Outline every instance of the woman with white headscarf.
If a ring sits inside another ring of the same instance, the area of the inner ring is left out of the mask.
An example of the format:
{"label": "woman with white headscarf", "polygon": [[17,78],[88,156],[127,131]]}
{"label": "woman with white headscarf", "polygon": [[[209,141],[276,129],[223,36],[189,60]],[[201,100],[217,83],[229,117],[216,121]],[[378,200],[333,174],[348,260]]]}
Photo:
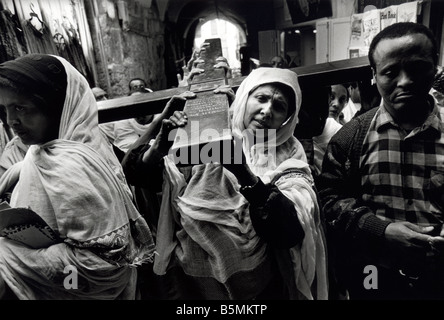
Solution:
{"label": "woman with white headscarf", "polygon": [[[122,169],[110,146],[99,132],[96,101],[87,81],[70,63],[61,57],[42,54],[31,54],[0,64],[0,102],[6,109],[8,123],[23,143],[30,146],[23,161],[17,163],[8,179],[17,182],[12,192],[10,206],[16,208],[24,207],[32,209],[54,230],[59,241],[48,247],[35,249],[5,237],[0,237],[0,292],[11,292],[20,299],[134,299],[136,295],[137,266],[153,259],[154,245],[150,230],[132,202],[132,196],[124,177]],[[67,276],[72,285],[66,285]]]}
{"label": "woman with white headscarf", "polygon": [[188,121],[183,111],[171,111],[169,119],[165,119],[155,141],[136,144],[123,161],[124,170],[130,182],[136,184],[151,183],[161,164],[163,170],[162,199],[156,237],[158,255],[154,262],[154,272],[174,281],[169,298],[186,299],[327,299],[328,290],[326,264],[326,250],[319,208],[311,174],[302,145],[293,135],[297,123],[301,100],[301,94],[296,73],[289,70],[273,68],[260,68],[253,71],[242,83],[230,108],[232,115],[232,129],[236,143],[242,143],[242,163],[221,164],[212,163],[190,166],[175,166],[173,155],[166,155],[172,142],[165,139],[172,128],[183,126]]}

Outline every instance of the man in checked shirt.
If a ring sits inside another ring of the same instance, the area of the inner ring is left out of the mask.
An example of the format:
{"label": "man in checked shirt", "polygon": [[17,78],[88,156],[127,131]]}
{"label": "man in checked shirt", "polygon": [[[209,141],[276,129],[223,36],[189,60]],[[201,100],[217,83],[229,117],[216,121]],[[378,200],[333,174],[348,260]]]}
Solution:
{"label": "man in checked shirt", "polygon": [[438,50],[433,34],[424,25],[413,23],[397,23],[382,30],[373,40],[369,49],[369,61],[378,90],[382,97],[381,105],[371,110],[346,124],[331,140],[323,161],[323,167],[318,187],[328,229],[329,250],[334,272],[330,283],[336,284],[349,299],[444,299],[444,230],[443,226],[444,188],[444,108],[438,108],[433,97],[429,93],[437,70]]}

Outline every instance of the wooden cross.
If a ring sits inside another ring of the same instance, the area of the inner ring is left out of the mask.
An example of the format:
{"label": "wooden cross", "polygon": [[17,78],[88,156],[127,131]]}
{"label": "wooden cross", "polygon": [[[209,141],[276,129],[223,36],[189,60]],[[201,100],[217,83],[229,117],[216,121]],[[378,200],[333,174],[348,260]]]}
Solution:
{"label": "wooden cross", "polygon": [[[372,73],[367,56],[300,67],[290,69],[297,73],[302,93],[302,103],[301,110],[299,114],[299,122],[295,131],[295,136],[301,139],[308,139],[318,134],[317,128],[319,121],[319,115],[328,111],[328,97],[322,90],[324,87],[329,85],[354,81],[361,81],[364,86],[360,92],[366,91],[365,86],[370,86],[372,77]],[[102,123],[135,117],[143,115],[161,113],[166,104],[172,96],[180,94],[188,90],[188,87],[177,87],[139,95],[121,97],[98,102],[99,123]],[[246,76],[226,80],[235,92]],[[361,104],[369,103],[364,100]]]}
{"label": "wooden cross", "polygon": [[188,86],[188,90],[196,93],[196,98],[187,100],[184,107],[184,111],[188,118],[188,123],[182,128],[178,128],[171,151],[175,157],[175,160],[178,165],[193,165],[202,163],[217,162],[221,163],[223,155],[232,152],[231,147],[232,138],[229,120],[229,104],[228,97],[224,94],[216,94],[212,91],[221,86],[228,84],[227,79],[227,69],[223,68],[214,68],[219,59],[223,59],[221,41],[219,38],[205,40],[200,50],[199,57],[194,63],[196,68],[203,70],[203,72],[194,76]]}

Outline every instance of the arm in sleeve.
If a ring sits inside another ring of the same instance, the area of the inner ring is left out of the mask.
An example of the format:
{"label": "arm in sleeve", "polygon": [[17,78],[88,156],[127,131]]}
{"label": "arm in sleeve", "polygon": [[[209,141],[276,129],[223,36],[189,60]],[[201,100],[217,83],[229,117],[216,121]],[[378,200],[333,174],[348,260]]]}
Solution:
{"label": "arm in sleeve", "polygon": [[151,142],[156,136],[159,130],[161,122],[161,119],[155,119],[151,124],[147,130],[129,149],[126,153],[124,158],[122,161],[122,165],[124,172],[129,184],[138,187],[149,188],[153,188],[157,191],[160,191],[162,183],[163,161],[151,164],[144,163],[142,159],[146,151],[151,148]]}
{"label": "arm in sleeve", "polygon": [[250,204],[250,216],[254,227],[258,235],[266,241],[274,246],[282,248],[289,248],[301,242],[304,237],[304,232],[299,220],[293,203],[273,184],[265,184],[259,179],[257,183],[252,188],[241,188],[240,191]]}
{"label": "arm in sleeve", "polygon": [[358,170],[352,170],[353,166],[359,164],[352,164],[349,154],[348,149],[344,147],[344,141],[349,141],[352,143],[355,136],[350,137],[345,134],[348,132],[341,129],[331,140],[327,148],[323,161],[322,173],[317,181],[317,185],[323,210],[330,236],[336,239],[340,239],[342,244],[351,244],[357,248],[368,248],[377,249],[384,239],[384,233],[389,222],[378,218],[370,207],[366,206],[362,203],[360,190],[361,182],[360,175]]}

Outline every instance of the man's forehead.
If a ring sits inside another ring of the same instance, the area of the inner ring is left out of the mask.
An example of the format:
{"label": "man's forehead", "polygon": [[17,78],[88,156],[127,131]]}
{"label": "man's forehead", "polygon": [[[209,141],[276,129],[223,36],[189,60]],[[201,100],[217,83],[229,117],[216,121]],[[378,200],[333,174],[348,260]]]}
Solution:
{"label": "man's forehead", "polygon": [[399,37],[391,38],[387,38],[381,39],[381,41],[377,44],[375,48],[375,52],[383,50],[386,51],[393,51],[400,50],[413,49],[432,50],[433,45],[430,39],[425,36],[421,34],[406,34],[408,35],[403,35]]}
{"label": "man's forehead", "polygon": [[408,60],[417,57],[423,59],[432,58],[433,45],[429,39],[423,35],[417,34],[410,35],[406,35],[401,37],[390,39],[382,39],[375,48],[373,56],[376,63],[389,59],[404,60]]}

